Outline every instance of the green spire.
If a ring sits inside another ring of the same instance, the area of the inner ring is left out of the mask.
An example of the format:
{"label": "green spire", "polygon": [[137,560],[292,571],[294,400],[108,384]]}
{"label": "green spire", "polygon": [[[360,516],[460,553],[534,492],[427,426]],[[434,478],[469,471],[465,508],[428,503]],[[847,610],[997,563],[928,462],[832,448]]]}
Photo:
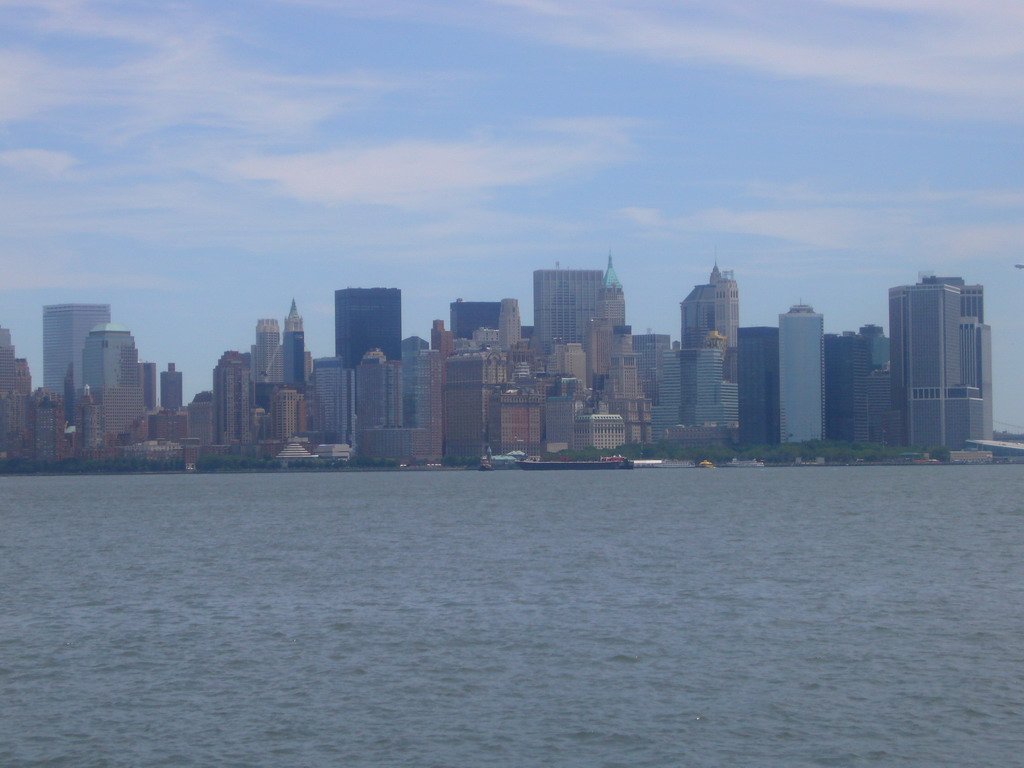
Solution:
{"label": "green spire", "polygon": [[619,280],[613,266],[611,253],[609,250],[608,263],[604,279],[604,288],[622,288],[621,282]]}

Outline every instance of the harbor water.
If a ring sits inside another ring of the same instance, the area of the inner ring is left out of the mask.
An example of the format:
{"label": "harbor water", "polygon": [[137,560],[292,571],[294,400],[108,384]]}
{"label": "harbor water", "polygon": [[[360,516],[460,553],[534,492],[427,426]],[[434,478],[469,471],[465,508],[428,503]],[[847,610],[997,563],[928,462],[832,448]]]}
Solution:
{"label": "harbor water", "polygon": [[828,467],[611,472],[415,472],[0,478],[0,764],[6,768],[158,766],[509,766],[1020,766],[1024,706],[1024,466],[983,467]]}

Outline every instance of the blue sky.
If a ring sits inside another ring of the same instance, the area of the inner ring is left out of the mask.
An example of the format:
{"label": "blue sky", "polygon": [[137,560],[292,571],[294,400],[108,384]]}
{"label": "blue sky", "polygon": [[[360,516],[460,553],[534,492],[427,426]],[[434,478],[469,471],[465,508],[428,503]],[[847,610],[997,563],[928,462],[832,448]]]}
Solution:
{"label": "blue sky", "polygon": [[333,289],[392,285],[403,289],[405,334],[427,336],[432,318],[447,318],[449,301],[518,298],[529,323],[534,268],[601,268],[612,251],[634,329],[679,334],[679,302],[717,260],[740,282],[742,325],[774,325],[792,303],[807,302],[823,313],[827,333],[887,322],[887,288],[916,281],[923,270],[985,284],[987,321],[993,326],[996,421],[1024,426],[1024,406],[1015,395],[1024,370],[1020,347],[1024,249],[1024,6],[1016,0],[614,1],[602,0],[288,1],[154,3],[77,0],[0,0],[0,320],[41,385],[41,305],[64,302],[110,302],[114,319],[133,330],[143,360],[178,363],[189,393],[210,387],[210,371],[224,349],[249,349],[258,317],[284,317],[294,296],[305,319],[307,343],[317,357],[333,354]]}

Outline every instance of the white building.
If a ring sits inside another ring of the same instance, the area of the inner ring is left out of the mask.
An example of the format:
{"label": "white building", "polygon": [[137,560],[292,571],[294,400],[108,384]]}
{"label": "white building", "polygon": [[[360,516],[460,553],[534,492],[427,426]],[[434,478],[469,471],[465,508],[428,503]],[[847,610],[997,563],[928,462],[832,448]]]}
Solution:
{"label": "white building", "polygon": [[824,415],[823,315],[816,313],[810,305],[794,305],[787,314],[779,314],[780,423],[780,438],[783,443],[823,439]]}
{"label": "white building", "polygon": [[614,414],[578,414],[575,419],[573,448],[578,450],[589,447],[593,447],[600,450],[617,448],[626,442],[625,425],[622,415]]}

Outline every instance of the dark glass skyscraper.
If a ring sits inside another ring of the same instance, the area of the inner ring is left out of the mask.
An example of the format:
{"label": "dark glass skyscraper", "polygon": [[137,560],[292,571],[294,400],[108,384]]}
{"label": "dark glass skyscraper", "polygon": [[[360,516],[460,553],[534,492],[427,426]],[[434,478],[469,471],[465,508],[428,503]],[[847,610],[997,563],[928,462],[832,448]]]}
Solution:
{"label": "dark glass skyscraper", "polygon": [[348,288],[335,291],[336,329],[336,355],[342,359],[346,368],[357,368],[364,354],[372,349],[380,349],[388,360],[401,360],[401,290],[396,288]]}
{"label": "dark glass skyscraper", "polygon": [[740,442],[747,445],[777,444],[780,439],[779,356],[779,329],[775,327],[740,327],[738,331],[738,373]]}
{"label": "dark glass skyscraper", "polygon": [[450,327],[455,338],[472,338],[473,332],[481,328],[499,329],[501,302],[464,301],[460,299],[455,302],[450,303]]}

